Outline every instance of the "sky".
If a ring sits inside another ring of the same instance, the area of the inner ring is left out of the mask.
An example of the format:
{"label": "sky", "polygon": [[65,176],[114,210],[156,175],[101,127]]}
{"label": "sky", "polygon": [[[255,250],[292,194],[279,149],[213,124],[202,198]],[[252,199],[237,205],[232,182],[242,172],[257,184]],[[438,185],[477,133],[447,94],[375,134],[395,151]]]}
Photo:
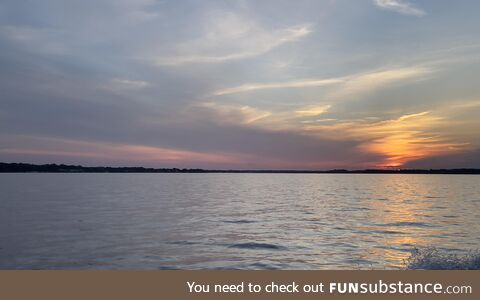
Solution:
{"label": "sky", "polygon": [[233,1],[155,0],[49,0],[35,1],[1,0],[0,5],[0,162],[59,163],[67,164],[225,169],[444,168],[480,167],[480,7],[480,0],[298,0]]}

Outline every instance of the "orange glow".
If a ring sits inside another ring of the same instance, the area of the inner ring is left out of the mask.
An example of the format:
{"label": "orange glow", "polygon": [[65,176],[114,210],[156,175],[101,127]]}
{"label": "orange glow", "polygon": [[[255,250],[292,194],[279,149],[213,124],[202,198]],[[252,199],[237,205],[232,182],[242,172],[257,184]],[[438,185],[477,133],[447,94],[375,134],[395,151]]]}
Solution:
{"label": "orange glow", "polygon": [[464,147],[466,145],[452,142],[445,137],[439,136],[431,132],[435,126],[440,124],[444,121],[441,117],[432,116],[428,111],[415,114],[405,115],[396,119],[372,124],[360,129],[360,131],[374,138],[371,142],[367,143],[363,147],[366,151],[381,154],[387,157],[386,161],[381,163],[386,166],[400,167],[409,161],[437,155],[452,153]]}
{"label": "orange glow", "polygon": [[328,125],[308,125],[303,128],[309,132],[328,137],[335,136],[332,132],[336,132],[338,137],[343,138],[351,138],[365,141],[359,147],[362,152],[378,154],[385,157],[385,159],[376,163],[373,167],[388,168],[400,168],[406,163],[410,161],[436,155],[448,154],[467,149],[470,144],[454,142],[447,136],[439,134],[437,128],[441,128],[448,125],[448,120],[426,111],[418,113],[403,115],[395,119],[382,121],[362,120],[356,120]]}

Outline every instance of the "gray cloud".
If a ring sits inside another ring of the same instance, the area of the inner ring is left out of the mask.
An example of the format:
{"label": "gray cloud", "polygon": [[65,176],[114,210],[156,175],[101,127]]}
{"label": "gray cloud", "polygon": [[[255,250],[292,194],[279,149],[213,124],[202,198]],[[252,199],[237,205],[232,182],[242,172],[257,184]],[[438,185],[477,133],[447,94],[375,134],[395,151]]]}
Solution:
{"label": "gray cloud", "polygon": [[410,168],[419,168],[423,169],[438,168],[445,168],[449,169],[454,168],[478,168],[480,165],[480,149],[475,149],[469,151],[456,153],[447,155],[436,156],[424,158],[417,160],[412,161],[405,165]]}

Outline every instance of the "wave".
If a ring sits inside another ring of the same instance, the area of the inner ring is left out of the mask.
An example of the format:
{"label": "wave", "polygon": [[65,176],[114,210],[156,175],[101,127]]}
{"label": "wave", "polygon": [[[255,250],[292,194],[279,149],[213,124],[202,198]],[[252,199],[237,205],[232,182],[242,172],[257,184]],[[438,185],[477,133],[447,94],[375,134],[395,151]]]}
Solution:
{"label": "wave", "polygon": [[463,254],[447,252],[446,250],[440,250],[436,248],[430,247],[428,248],[418,249],[414,249],[410,257],[405,260],[405,268],[409,270],[480,270],[480,251],[472,251]]}
{"label": "wave", "polygon": [[378,234],[384,234],[401,235],[406,234],[405,232],[389,230],[372,230],[374,231],[364,232],[367,234],[375,233]]}
{"label": "wave", "polygon": [[398,222],[382,224],[378,224],[379,226],[392,227],[419,227],[423,228],[432,227],[436,227],[432,224],[428,224],[423,222],[413,222],[401,221],[403,222]]}
{"label": "wave", "polygon": [[248,220],[240,219],[242,220],[227,220],[221,221],[225,223],[239,224],[243,224],[256,223],[256,221]]}
{"label": "wave", "polygon": [[273,250],[282,250],[286,249],[285,247],[271,244],[265,243],[247,242],[249,243],[244,243],[234,244],[228,247],[230,248],[249,249],[254,249]]}
{"label": "wave", "polygon": [[178,240],[180,241],[171,241],[165,242],[166,244],[177,245],[192,245],[196,244],[195,242],[183,240]]}

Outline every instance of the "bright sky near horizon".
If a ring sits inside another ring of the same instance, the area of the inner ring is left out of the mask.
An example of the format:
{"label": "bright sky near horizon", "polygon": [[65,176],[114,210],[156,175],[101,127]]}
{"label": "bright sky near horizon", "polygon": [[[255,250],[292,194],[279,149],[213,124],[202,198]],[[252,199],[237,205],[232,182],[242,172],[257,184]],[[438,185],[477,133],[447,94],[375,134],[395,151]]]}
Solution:
{"label": "bright sky near horizon", "polygon": [[91,165],[257,169],[311,169],[393,167],[416,168],[443,168],[480,167],[480,1],[472,0],[304,0],[236,1],[102,0],[66,1],[60,0],[26,1],[4,0],[0,3],[0,162],[61,163]]}

